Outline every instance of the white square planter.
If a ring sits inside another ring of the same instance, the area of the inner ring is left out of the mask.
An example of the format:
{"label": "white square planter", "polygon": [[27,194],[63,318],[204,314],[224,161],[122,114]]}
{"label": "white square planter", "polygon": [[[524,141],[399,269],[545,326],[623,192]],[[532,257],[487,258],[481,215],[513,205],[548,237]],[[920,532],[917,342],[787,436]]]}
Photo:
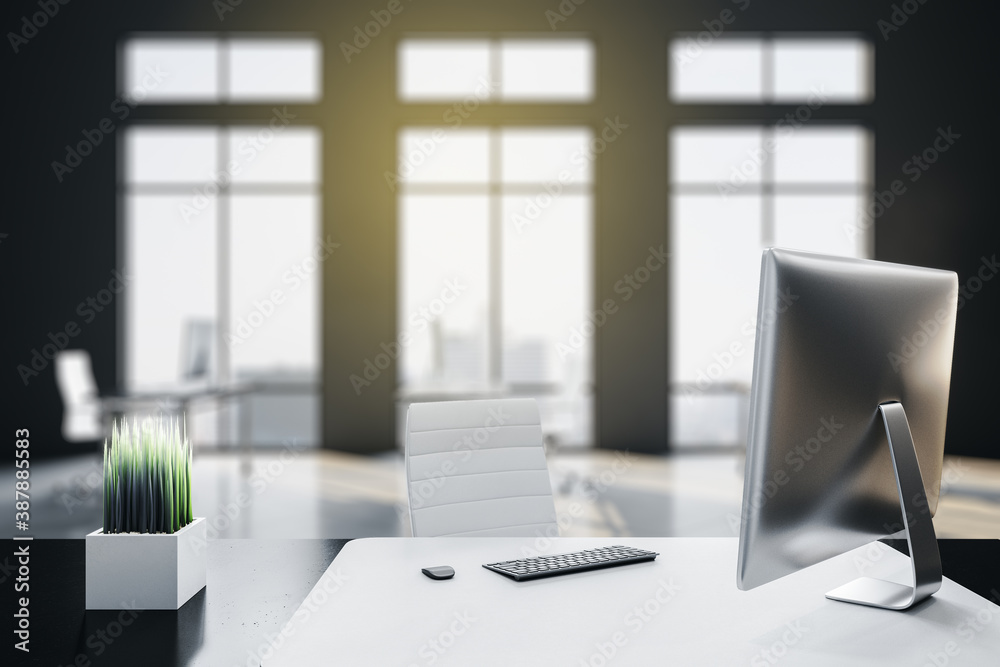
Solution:
{"label": "white square planter", "polygon": [[206,519],[196,517],[193,522],[173,534],[142,534],[136,533],[104,534],[101,529],[86,536],[86,609],[119,609],[130,608],[150,610],[155,609],[177,610],[206,585],[207,546]]}

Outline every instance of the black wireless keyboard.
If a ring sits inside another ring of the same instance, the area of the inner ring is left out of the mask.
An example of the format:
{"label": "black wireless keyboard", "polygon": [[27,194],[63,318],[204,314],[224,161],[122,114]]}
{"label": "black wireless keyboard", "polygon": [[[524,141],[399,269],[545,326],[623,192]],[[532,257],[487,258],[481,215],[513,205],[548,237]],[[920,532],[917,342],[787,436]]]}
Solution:
{"label": "black wireless keyboard", "polygon": [[570,553],[485,564],[482,567],[519,581],[523,581],[636,563],[654,560],[660,554],[638,548],[616,545]]}

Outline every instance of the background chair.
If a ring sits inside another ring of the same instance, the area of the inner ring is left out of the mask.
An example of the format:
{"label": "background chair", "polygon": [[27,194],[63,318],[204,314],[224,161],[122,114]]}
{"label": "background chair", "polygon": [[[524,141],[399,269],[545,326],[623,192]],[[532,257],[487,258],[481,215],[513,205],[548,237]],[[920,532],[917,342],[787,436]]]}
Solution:
{"label": "background chair", "polygon": [[180,376],[182,380],[208,380],[212,375],[214,362],[213,340],[214,324],[212,320],[196,319],[190,319],[184,322],[181,343],[181,363]]}
{"label": "background chair", "polygon": [[539,411],[534,399],[494,399],[413,404],[409,407],[406,423],[406,473],[412,536],[558,536],[553,497],[543,446]]}
{"label": "background chair", "polygon": [[207,389],[183,390],[160,389],[137,394],[123,393],[100,394],[98,389],[89,352],[82,349],[61,350],[55,357],[55,372],[57,385],[63,405],[62,435],[67,442],[103,441],[110,433],[110,428],[113,419],[151,414],[165,413],[185,418],[189,403],[196,398],[210,395]]}
{"label": "background chair", "polygon": [[89,353],[84,350],[63,350],[57,354],[54,363],[57,385],[64,407],[62,430],[63,437],[69,442],[93,441],[104,439],[104,406],[99,396]]}

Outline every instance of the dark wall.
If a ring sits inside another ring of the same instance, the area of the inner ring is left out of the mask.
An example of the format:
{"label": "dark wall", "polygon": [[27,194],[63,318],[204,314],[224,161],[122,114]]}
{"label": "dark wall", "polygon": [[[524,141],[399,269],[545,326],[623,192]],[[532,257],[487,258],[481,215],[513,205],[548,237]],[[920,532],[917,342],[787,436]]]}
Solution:
{"label": "dark wall", "polygon": [[[29,427],[36,456],[77,450],[58,435],[62,413],[51,363],[25,385],[17,370],[72,320],[81,327],[70,346],[90,349],[101,388],[115,387],[118,297],[100,313],[77,308],[106,287],[118,265],[115,134],[110,136],[59,182],[50,164],[107,116],[118,125],[149,116],[141,107],[123,122],[114,117],[116,40],[131,31],[312,31],[325,44],[324,101],[300,112],[300,120],[321,125],[324,135],[324,228],[342,247],[333,261],[324,264],[324,445],[350,451],[376,451],[393,447],[393,378],[386,374],[357,396],[347,378],[395,335],[395,199],[382,175],[394,169],[396,128],[414,120],[440,121],[441,107],[403,108],[395,102],[395,42],[404,31],[551,31],[546,10],[558,11],[559,2],[426,0],[404,3],[405,10],[349,64],[338,47],[385,2],[243,1],[221,17],[210,0],[187,0],[161,4],[114,2],[94,5],[71,1],[14,52],[8,36],[5,55],[8,185],[0,239],[0,264],[3,274],[3,432]],[[907,188],[876,220],[877,258],[956,270],[969,295],[959,314],[947,447],[950,453],[999,457],[990,409],[997,399],[998,357],[992,325],[1000,298],[1000,280],[976,284],[976,273],[1000,248],[994,211],[997,143],[991,94],[995,86],[994,5],[957,7],[944,1],[907,5],[916,12],[885,39],[877,22],[891,19],[893,5],[869,0],[817,4],[797,2],[659,2],[587,0],[556,28],[593,35],[598,47],[599,96],[593,104],[542,110],[525,107],[480,109],[474,122],[586,123],[596,127],[617,116],[630,127],[597,161],[595,303],[612,294],[613,283],[636,267],[651,246],[667,245],[667,131],[671,123],[699,118],[699,108],[675,108],[666,100],[667,38],[676,31],[700,31],[726,7],[737,17],[728,30],[861,31],[876,43],[876,102],[861,115],[876,130],[876,187],[883,192],[898,178]],[[667,438],[667,271],[661,271],[598,332],[596,358],[598,439],[601,446],[663,452]],[[916,182],[903,166],[931,144],[941,127],[960,136]],[[40,11],[35,1],[6,3],[0,23],[5,32],[22,30],[22,17]],[[266,121],[271,108],[239,107],[225,116]],[[176,110],[177,119],[216,120],[219,109]],[[830,107],[817,111],[817,120],[857,115]]]}

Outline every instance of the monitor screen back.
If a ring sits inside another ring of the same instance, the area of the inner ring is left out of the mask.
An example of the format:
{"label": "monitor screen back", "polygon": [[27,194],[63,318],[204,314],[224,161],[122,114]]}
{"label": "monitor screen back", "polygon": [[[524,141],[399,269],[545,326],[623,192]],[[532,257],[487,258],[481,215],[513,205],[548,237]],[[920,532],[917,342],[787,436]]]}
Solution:
{"label": "monitor screen back", "polygon": [[927,496],[926,511],[935,512],[940,486],[958,290],[957,277],[954,272],[780,249],[767,249],[762,260],[738,569],[739,588],[749,589],[903,529],[902,514],[890,453],[878,405],[890,401],[900,401],[907,415]]}

